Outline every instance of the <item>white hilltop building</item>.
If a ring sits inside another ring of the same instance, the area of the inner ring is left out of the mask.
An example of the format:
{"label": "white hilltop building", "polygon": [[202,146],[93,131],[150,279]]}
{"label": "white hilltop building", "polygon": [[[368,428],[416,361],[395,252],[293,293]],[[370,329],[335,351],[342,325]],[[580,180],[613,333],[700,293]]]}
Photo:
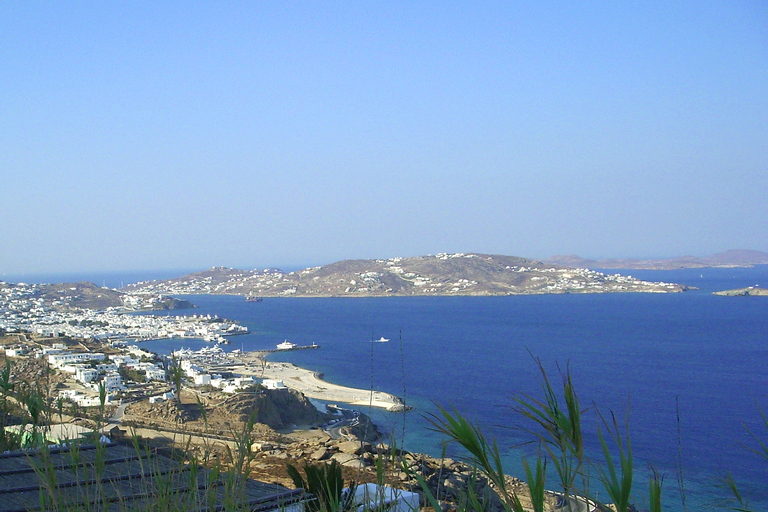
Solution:
{"label": "white hilltop building", "polygon": [[272,390],[283,389],[287,389],[287,387],[282,380],[268,379],[263,379],[261,384],[264,388]]}
{"label": "white hilltop building", "polygon": [[75,373],[75,380],[81,383],[86,384],[91,382],[97,378],[99,373],[96,369],[82,365],[77,367]]}
{"label": "white hilltop building", "polygon": [[80,363],[91,360],[103,360],[107,357],[102,353],[86,353],[81,352],[79,353],[57,353],[48,355],[48,363],[56,368],[61,368],[66,365],[74,363]]}
{"label": "white hilltop building", "polygon": [[144,371],[146,371],[146,380],[149,381],[155,380],[158,381],[166,381],[166,372],[161,368],[155,367],[153,368],[148,368]]}

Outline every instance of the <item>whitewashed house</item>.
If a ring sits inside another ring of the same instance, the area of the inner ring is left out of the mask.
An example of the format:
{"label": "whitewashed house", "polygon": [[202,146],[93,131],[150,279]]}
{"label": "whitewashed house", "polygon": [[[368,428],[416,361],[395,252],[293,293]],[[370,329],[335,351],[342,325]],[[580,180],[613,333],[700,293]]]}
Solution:
{"label": "whitewashed house", "polygon": [[48,355],[48,361],[53,367],[59,368],[67,364],[78,363],[91,360],[103,360],[107,357],[102,353],[85,353],[81,352],[79,353],[61,353]]}
{"label": "whitewashed house", "polygon": [[10,348],[5,350],[6,356],[11,357],[18,357],[24,355],[26,352],[26,350],[22,348]]}
{"label": "whitewashed house", "polygon": [[211,383],[211,376],[208,374],[199,374],[194,377],[194,382],[195,386],[199,386],[210,385]]}
{"label": "whitewashed house", "polygon": [[287,389],[287,387],[282,380],[268,379],[263,379],[262,384],[264,388],[273,390],[280,389]]}
{"label": "whitewashed house", "polygon": [[98,377],[99,372],[95,369],[90,367],[85,366],[81,366],[76,368],[75,375],[75,379],[79,382],[86,384],[91,382]]}
{"label": "whitewashed house", "polygon": [[163,369],[155,367],[156,368],[150,368],[145,370],[146,372],[146,380],[149,381],[155,380],[158,381],[166,381],[166,373]]}
{"label": "whitewashed house", "polygon": [[237,377],[233,379],[233,382],[236,387],[243,388],[253,385],[255,382],[253,378],[254,377]]}
{"label": "whitewashed house", "polygon": [[122,383],[122,378],[117,372],[105,374],[103,379],[104,385],[107,391],[115,391],[120,390],[125,388]]}

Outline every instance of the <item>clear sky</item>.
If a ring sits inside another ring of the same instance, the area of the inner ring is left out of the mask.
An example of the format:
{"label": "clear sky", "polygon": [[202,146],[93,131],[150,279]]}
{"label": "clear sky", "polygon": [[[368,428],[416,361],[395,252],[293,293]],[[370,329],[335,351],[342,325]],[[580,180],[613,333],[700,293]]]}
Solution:
{"label": "clear sky", "polygon": [[768,249],[768,4],[764,1],[663,1],[637,2],[139,2],[1,2],[0,15],[0,273],[180,268],[306,266],[353,258],[381,258],[453,252],[482,252],[541,258],[563,253],[599,257],[703,256],[731,248]]}

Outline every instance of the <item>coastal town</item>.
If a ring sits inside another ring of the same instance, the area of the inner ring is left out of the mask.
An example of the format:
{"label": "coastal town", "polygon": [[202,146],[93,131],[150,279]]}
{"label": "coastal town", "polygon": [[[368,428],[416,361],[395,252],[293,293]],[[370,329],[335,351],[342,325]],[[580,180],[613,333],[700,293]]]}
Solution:
{"label": "coastal town", "polygon": [[164,295],[119,293],[102,287],[103,294],[112,293],[117,299],[110,300],[111,306],[95,309],[86,304],[82,307],[70,307],[78,298],[76,286],[69,286],[69,296],[51,297],[42,292],[46,289],[46,285],[20,283],[16,284],[0,282],[0,332],[30,331],[40,336],[60,337],[65,336],[102,340],[137,341],[178,337],[193,337],[215,342],[225,341],[224,336],[247,333],[249,329],[234,322],[209,315],[161,316],[131,314],[138,312],[159,309],[158,305],[166,303],[170,298]]}
{"label": "coastal town", "polygon": [[[283,381],[288,381],[291,387],[309,396],[354,404],[370,404],[392,410],[402,407],[400,400],[383,392],[372,396],[364,391],[334,385],[320,380],[313,373],[286,363],[269,363],[264,360],[265,353],[244,353],[238,349],[226,352],[220,346],[229,344],[229,337],[249,333],[248,328],[236,322],[213,315],[169,315],[133,314],[167,302],[168,297],[154,294],[120,294],[122,305],[102,309],[72,308],[67,302],[77,301],[75,297],[52,298],[43,293],[44,285],[0,283],[0,333],[3,337],[3,347],[6,357],[43,359],[53,369],[65,376],[58,396],[84,407],[99,405],[100,399],[112,404],[128,397],[146,399],[153,403],[174,397],[172,387],[180,388],[180,382],[170,385],[170,375],[177,366],[185,383],[192,387],[214,389],[229,394],[257,386],[267,389],[288,389]],[[142,341],[158,339],[197,339],[212,343],[196,351],[180,349],[167,356],[161,356],[140,347]],[[275,349],[292,350],[304,348],[285,341]],[[71,286],[68,291],[74,295],[78,287]],[[106,397],[99,397],[100,388],[106,392]]]}
{"label": "coastal town", "polygon": [[[0,378],[3,382],[0,424],[3,442],[18,434],[17,446],[29,450],[47,444],[56,448],[97,439],[100,444],[129,447],[139,439],[155,447],[171,445],[180,449],[205,450],[227,461],[238,444],[238,430],[255,421],[244,449],[251,453],[247,473],[254,482],[282,495],[295,485],[286,471],[287,462],[331,460],[359,479],[361,471],[373,466],[376,451],[386,449],[374,424],[355,407],[379,407],[394,411],[407,409],[400,399],[383,392],[348,388],[325,382],[318,375],[288,363],[268,363],[263,352],[226,351],[221,347],[228,337],[249,332],[238,323],[208,315],[166,316],[143,315],[151,304],[167,304],[166,297],[123,296],[124,305],[95,309],[71,307],[73,302],[88,302],[76,294],[77,286],[66,287],[73,295],[67,300],[47,297],[41,285],[0,283]],[[142,340],[162,338],[202,338],[213,342],[199,350],[179,349],[168,355],[159,355],[141,347]],[[307,397],[331,400],[346,406],[330,405],[322,412]],[[317,345],[301,347],[285,341],[273,350],[319,349]],[[12,485],[7,496],[20,496],[27,487]],[[410,510],[419,503],[418,494],[397,492],[410,497]],[[37,396],[44,411],[40,417],[34,405]],[[468,466],[456,465],[457,470],[468,471]],[[375,479],[373,469],[366,478]]]}

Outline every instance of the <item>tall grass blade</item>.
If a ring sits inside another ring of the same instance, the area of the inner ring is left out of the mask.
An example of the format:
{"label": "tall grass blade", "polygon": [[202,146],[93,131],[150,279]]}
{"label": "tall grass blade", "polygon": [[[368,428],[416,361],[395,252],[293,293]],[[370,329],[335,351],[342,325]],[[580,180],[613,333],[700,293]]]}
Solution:
{"label": "tall grass blade", "polygon": [[455,410],[451,413],[438,405],[442,418],[434,416],[429,420],[436,431],[444,434],[464,448],[470,454],[473,465],[479,468],[493,484],[499,494],[506,509],[520,512],[524,510],[517,495],[507,488],[506,478],[501,460],[501,456],[496,442],[489,443],[481,431]]}
{"label": "tall grass blade", "polygon": [[584,412],[581,408],[569,368],[564,373],[561,369],[563,405],[553,386],[541,361],[534,357],[541,375],[541,382],[544,398],[540,400],[524,394],[512,398],[516,404],[513,410],[531,422],[534,426],[522,429],[541,443],[557,473],[563,492],[566,498],[574,492],[576,479],[580,474],[585,460],[581,417]]}
{"label": "tall grass blade", "polygon": [[659,473],[654,468],[649,479],[649,512],[661,512],[661,495],[663,479]]}
{"label": "tall grass blade", "polygon": [[619,459],[619,466],[618,471],[601,428],[598,426],[598,434],[604,458],[605,467],[598,465],[598,473],[605,489],[612,501],[617,512],[625,512],[629,511],[633,477],[633,461],[630,438],[628,430],[628,419],[623,439],[615,415],[611,412],[612,422],[612,427],[602,418],[606,429],[614,440]]}
{"label": "tall grass blade", "polygon": [[545,505],[546,475],[546,463],[541,456],[537,456],[535,471],[532,470],[526,458],[522,459],[528,487],[530,492],[532,505],[535,512],[543,512]]}

